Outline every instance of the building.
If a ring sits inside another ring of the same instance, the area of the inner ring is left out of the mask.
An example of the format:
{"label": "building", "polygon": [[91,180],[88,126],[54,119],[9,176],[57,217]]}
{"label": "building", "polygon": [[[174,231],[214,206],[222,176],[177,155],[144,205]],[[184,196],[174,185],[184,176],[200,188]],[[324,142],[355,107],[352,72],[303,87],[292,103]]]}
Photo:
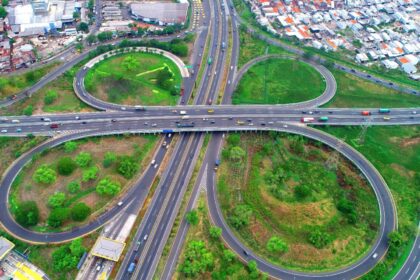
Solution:
{"label": "building", "polygon": [[142,3],[132,3],[130,6],[131,17],[135,20],[143,21],[149,23],[161,25],[185,24],[187,19],[188,5],[190,4],[184,3],[175,3],[146,2]]}
{"label": "building", "polygon": [[0,237],[0,260],[3,260],[7,255],[13,248],[15,245],[11,242],[3,237]]}
{"label": "building", "polygon": [[96,240],[96,241],[91,251],[91,254],[98,257],[117,262],[119,259],[122,253],[125,246],[125,243],[120,241],[114,240],[101,236]]}

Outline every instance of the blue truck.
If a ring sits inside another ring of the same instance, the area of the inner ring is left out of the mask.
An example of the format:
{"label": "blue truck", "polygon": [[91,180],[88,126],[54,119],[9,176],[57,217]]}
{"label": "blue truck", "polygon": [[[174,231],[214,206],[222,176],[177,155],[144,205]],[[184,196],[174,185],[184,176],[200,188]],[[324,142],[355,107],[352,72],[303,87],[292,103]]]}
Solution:
{"label": "blue truck", "polygon": [[173,133],[173,130],[171,129],[164,129],[163,128],[162,133]]}

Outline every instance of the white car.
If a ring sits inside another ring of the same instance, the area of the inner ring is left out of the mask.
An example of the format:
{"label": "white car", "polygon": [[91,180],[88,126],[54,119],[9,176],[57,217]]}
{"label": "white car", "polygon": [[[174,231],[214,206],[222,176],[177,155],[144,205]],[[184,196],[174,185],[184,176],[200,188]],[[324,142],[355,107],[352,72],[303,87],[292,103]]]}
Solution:
{"label": "white car", "polygon": [[372,257],[374,259],[376,259],[378,255],[377,253],[374,253]]}
{"label": "white car", "polygon": [[7,133],[7,129],[3,129],[2,131],[1,129],[1,133]]}
{"label": "white car", "polygon": [[117,202],[119,203],[116,205],[121,206],[123,205],[123,201],[119,201],[121,202]]}

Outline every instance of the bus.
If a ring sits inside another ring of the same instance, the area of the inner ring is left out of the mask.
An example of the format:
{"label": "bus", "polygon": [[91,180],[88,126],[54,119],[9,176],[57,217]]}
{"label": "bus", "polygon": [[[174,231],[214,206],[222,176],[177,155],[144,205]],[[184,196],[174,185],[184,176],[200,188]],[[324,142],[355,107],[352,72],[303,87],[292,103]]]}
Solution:
{"label": "bus", "polygon": [[303,117],[302,119],[301,117],[301,122],[304,123],[313,122],[314,120],[314,118],[312,117]]}
{"label": "bus", "polygon": [[212,63],[212,59],[210,56],[208,59],[208,65],[211,65]]}
{"label": "bus", "polygon": [[379,113],[390,113],[390,109],[386,108],[380,108],[379,111]]}

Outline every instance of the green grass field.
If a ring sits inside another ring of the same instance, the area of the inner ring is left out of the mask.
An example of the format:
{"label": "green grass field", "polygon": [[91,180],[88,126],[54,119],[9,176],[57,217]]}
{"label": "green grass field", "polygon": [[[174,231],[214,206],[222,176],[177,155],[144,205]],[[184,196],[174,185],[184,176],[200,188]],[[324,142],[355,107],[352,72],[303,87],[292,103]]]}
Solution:
{"label": "green grass field", "polygon": [[[340,138],[346,138],[348,143],[353,146],[363,154],[378,169],[390,188],[397,207],[399,230],[403,235],[406,242],[405,246],[408,246],[410,239],[413,239],[415,235],[418,221],[418,210],[420,206],[418,197],[419,193],[420,179],[419,171],[420,169],[420,126],[379,126],[377,127],[369,127],[366,134],[365,142],[362,146],[358,144],[357,138],[360,133],[361,129],[357,127],[332,127],[324,128],[323,130]],[[401,265],[403,262],[398,258],[388,256],[383,260],[388,272],[392,271],[393,265]],[[383,279],[392,279],[391,275],[382,275]],[[374,274],[375,270],[368,274],[366,279],[373,279],[367,277]]]}
{"label": "green grass field", "polygon": [[44,76],[55,68],[60,63],[52,63],[27,72],[23,74],[6,76],[4,77],[0,77],[0,98],[4,98],[12,95],[17,93],[26,88],[33,85],[37,82]]}
{"label": "green grass field", "polygon": [[334,98],[324,106],[329,107],[362,107],[366,108],[373,107],[420,107],[420,97],[399,92],[376,84],[357,77],[353,75],[334,69],[332,72],[337,82],[337,92]]}
{"label": "green grass field", "polygon": [[311,66],[305,63],[299,61],[287,59],[271,59],[258,63],[250,68],[244,75],[238,85],[232,99],[232,104],[277,104],[294,103],[312,99],[321,95],[325,88],[325,83],[321,75]]}
{"label": "green grass field", "polygon": [[[234,231],[254,252],[276,264],[292,269],[303,271],[320,271],[333,270],[354,262],[367,252],[376,236],[379,222],[379,212],[373,191],[364,178],[354,166],[341,157],[337,170],[325,168],[325,161],[332,153],[319,143],[311,142],[298,136],[271,133],[271,134],[255,134],[229,135],[225,147],[222,152],[222,163],[218,172],[218,196],[224,216]],[[288,244],[289,250],[284,253],[271,252],[267,247],[267,243],[274,235],[281,238]],[[329,235],[328,243],[320,247],[310,241],[311,233],[318,230]],[[339,210],[339,206],[341,200],[348,200],[353,206],[356,220],[351,220],[345,212]],[[239,214],[237,209],[244,206],[250,213],[248,224],[238,225],[236,218]],[[245,153],[241,161],[235,161],[233,155],[235,147],[240,147]],[[304,185],[310,191],[304,196],[300,195],[298,189]]]}
{"label": "green grass field", "polygon": [[[175,86],[180,87],[181,83],[181,77],[180,72],[176,65],[169,59],[161,55],[148,53],[131,53],[113,56],[97,64],[87,74],[85,80],[86,89],[93,95],[98,98],[115,103],[131,105],[175,105],[179,97],[179,94],[172,95],[168,87],[165,87],[158,84],[157,79],[160,71],[166,66],[173,75],[170,79],[171,87]],[[124,61],[127,57],[131,57],[135,59],[138,64],[130,68],[124,67]]]}

